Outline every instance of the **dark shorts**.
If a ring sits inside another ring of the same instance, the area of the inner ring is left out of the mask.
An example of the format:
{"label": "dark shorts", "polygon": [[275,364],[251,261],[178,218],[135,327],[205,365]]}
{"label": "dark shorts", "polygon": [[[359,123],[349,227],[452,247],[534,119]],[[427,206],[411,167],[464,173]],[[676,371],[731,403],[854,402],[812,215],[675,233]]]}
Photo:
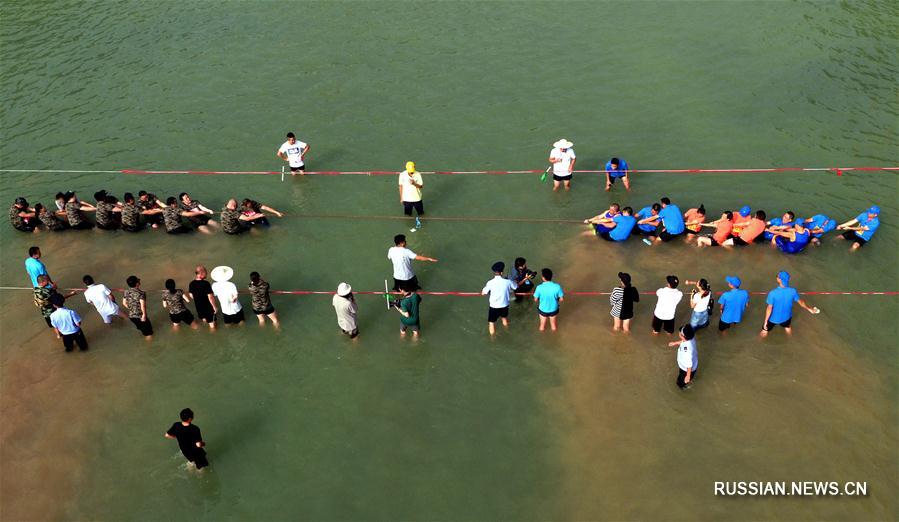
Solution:
{"label": "dark shorts", "polygon": [[304,172],[306,169],[305,165],[297,167],[289,167],[291,172]]}
{"label": "dark shorts", "polygon": [[612,242],[616,241],[616,240],[610,237],[610,232],[603,232],[599,234],[600,235],[598,236],[607,241],[612,241]]}
{"label": "dark shorts", "polygon": [[646,236],[654,236],[658,230],[655,228],[651,230],[645,230],[635,226],[634,231],[635,231],[641,235]]}
{"label": "dark shorts", "polygon": [[237,227],[233,229],[225,231],[226,234],[231,235],[238,235],[248,231],[249,227],[241,221],[239,221]]}
{"label": "dark shorts", "polygon": [[355,329],[351,331],[348,331],[341,329],[341,332],[345,335],[349,336],[351,339],[357,337],[359,333],[358,328]]}
{"label": "dark shorts", "polygon": [[710,241],[710,246],[720,246],[720,245],[717,240],[716,240],[711,236],[704,236],[707,237]]}
{"label": "dark shorts", "polygon": [[738,236],[735,236],[731,238],[733,240],[733,244],[736,245],[741,246],[745,246],[749,244],[750,243],[748,243]]}
{"label": "dark shorts", "polygon": [[274,309],[273,305],[269,305],[267,308],[260,310],[253,309],[254,314],[259,315],[267,315],[271,314],[275,312],[275,307]]}
{"label": "dark shorts", "polygon": [[556,311],[550,312],[544,312],[538,309],[538,314],[543,317],[554,317],[558,315],[559,311],[558,308]]}
{"label": "dark shorts", "polygon": [[208,307],[203,309],[197,308],[197,317],[205,322],[210,324],[215,323],[216,319],[216,313],[210,308]]}
{"label": "dark shorts", "polygon": [[263,216],[247,222],[248,225],[252,226],[256,226],[256,225],[265,227],[269,227],[270,223],[267,217]]}
{"label": "dark shorts", "polygon": [[408,280],[399,280],[394,277],[394,284],[393,291],[400,291],[404,289],[415,290],[421,289],[420,285],[417,279],[417,276],[412,276],[414,277]]}
{"label": "dark shorts", "polygon": [[145,336],[149,336],[153,335],[153,331],[152,326],[149,320],[143,321],[139,318],[130,317],[129,319],[141,333]]}
{"label": "dark shorts", "polygon": [[103,224],[105,225],[97,224],[97,228],[103,230],[117,230],[121,227],[118,223],[114,222],[113,223]]}
{"label": "dark shorts", "polygon": [[244,321],[245,319],[244,313],[242,309],[235,314],[231,315],[222,313],[223,319],[224,324],[238,324]]}
{"label": "dark shorts", "polygon": [[690,383],[684,383],[687,373],[687,372],[679,368],[678,367],[679,373],[676,381],[678,388],[684,389],[694,382],[695,379],[698,372],[698,368],[692,371],[691,375],[691,379]]}
{"label": "dark shorts", "polygon": [[210,221],[211,217],[208,215],[201,215],[197,216],[193,216],[186,218],[196,227],[206,225]]}
{"label": "dark shorts", "polygon": [[735,323],[730,323],[719,320],[718,329],[720,331],[724,331],[728,329],[734,324],[737,324]]}
{"label": "dark shorts", "polygon": [[659,239],[664,242],[667,242],[683,234],[683,232],[679,234],[672,234],[667,231],[668,230],[663,230],[658,233],[658,235]]}
{"label": "dark shorts", "polygon": [[617,179],[623,179],[627,177],[627,175],[618,176],[610,175],[609,174],[608,179],[610,185],[614,185]]}
{"label": "dark shorts", "polygon": [[404,213],[405,215],[410,216],[412,215],[412,210],[415,209],[416,213],[420,216],[424,214],[423,201],[411,202],[403,201]]}
{"label": "dark shorts", "polygon": [[33,232],[36,227],[35,223],[30,222],[26,222],[19,226],[14,226],[15,229],[21,232]]}
{"label": "dark shorts", "polygon": [[502,308],[498,308],[488,307],[488,323],[494,323],[500,318],[507,318],[509,314],[509,307],[507,306]]}
{"label": "dark shorts", "polygon": [[860,246],[864,246],[868,241],[860,237],[853,231],[846,231],[840,236],[847,240],[856,242]]}
{"label": "dark shorts", "polygon": [[70,224],[70,228],[76,230],[86,230],[93,229],[94,227],[93,223],[91,223],[87,221],[81,221],[81,222],[75,225]]}
{"label": "dark shorts", "polygon": [[141,231],[144,227],[143,226],[131,227],[122,226],[122,230],[133,233]]}
{"label": "dark shorts", "polygon": [[674,327],[675,319],[665,320],[660,319],[654,315],[652,321],[652,330],[657,333],[661,331],[664,328],[665,331],[670,334],[674,332]]}
{"label": "dark shorts", "polygon": [[165,231],[169,234],[175,235],[180,234],[184,234],[190,232],[190,229],[182,225],[176,228],[172,229],[168,229]]}
{"label": "dark shorts", "polygon": [[688,228],[686,228],[685,231],[686,234],[691,235],[697,235],[701,232],[699,231],[695,231]]}
{"label": "dark shorts", "polygon": [[46,323],[50,328],[54,328],[49,317],[44,317]]}
{"label": "dark shorts", "polygon": [[414,332],[419,332],[420,330],[420,324],[408,325],[405,324],[401,322],[400,328],[401,332],[406,332],[407,330],[411,330]]}
{"label": "dark shorts", "polygon": [[570,182],[572,178],[572,176],[571,175],[567,176],[559,176],[555,174],[553,174],[553,180],[559,182],[559,181],[566,182]]}
{"label": "dark shorts", "polygon": [[199,470],[209,465],[205,450],[201,448],[197,448],[189,454],[183,453],[186,459],[190,462],[194,463]]}
{"label": "dark shorts", "polygon": [[190,311],[185,309],[185,310],[177,314],[169,314],[170,319],[173,324],[183,323],[189,325],[194,322],[194,316]]}
{"label": "dark shorts", "polygon": [[70,352],[74,350],[74,345],[78,344],[79,350],[84,351],[88,350],[88,344],[82,330],[79,329],[76,333],[62,335],[62,341],[66,352]]}
{"label": "dark shorts", "polygon": [[774,323],[770,321],[770,320],[766,322],[765,329],[766,331],[770,331],[776,326],[780,326],[784,328],[790,328],[791,324],[792,318],[791,318],[786,321],[779,323]]}

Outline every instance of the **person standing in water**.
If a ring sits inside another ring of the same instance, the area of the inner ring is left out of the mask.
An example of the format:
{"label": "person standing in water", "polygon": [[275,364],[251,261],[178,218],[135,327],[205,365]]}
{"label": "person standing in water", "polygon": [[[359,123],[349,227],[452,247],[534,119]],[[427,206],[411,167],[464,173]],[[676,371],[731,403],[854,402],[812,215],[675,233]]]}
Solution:
{"label": "person standing in water", "polygon": [[554,143],[548,160],[551,165],[553,176],[553,191],[557,191],[562,183],[566,191],[570,189],[573,171],[576,161],[576,156],[573,147],[573,143],[563,138]]}
{"label": "person standing in water", "polygon": [[766,300],[767,306],[764,326],[760,333],[761,337],[766,337],[775,326],[782,326],[788,335],[792,333],[791,324],[793,303],[795,302],[812,314],[816,314],[820,312],[818,308],[809,306],[800,296],[799,292],[795,288],[789,287],[790,275],[787,271],[780,271],[777,276],[778,287],[769,292]]}
{"label": "person standing in water", "polygon": [[192,423],[194,415],[193,411],[189,408],[185,408],[180,413],[180,422],[175,422],[163,436],[168,439],[176,439],[185,458],[199,470],[209,465],[209,463],[204,448],[206,444],[203,440],[199,427]]}
{"label": "person standing in water", "polygon": [[611,312],[610,313],[614,320],[613,331],[619,331],[620,329],[626,332],[630,331],[629,325],[634,315],[634,303],[639,302],[639,293],[637,289],[631,285],[631,277],[629,273],[618,272],[619,286],[613,289],[610,295]]}

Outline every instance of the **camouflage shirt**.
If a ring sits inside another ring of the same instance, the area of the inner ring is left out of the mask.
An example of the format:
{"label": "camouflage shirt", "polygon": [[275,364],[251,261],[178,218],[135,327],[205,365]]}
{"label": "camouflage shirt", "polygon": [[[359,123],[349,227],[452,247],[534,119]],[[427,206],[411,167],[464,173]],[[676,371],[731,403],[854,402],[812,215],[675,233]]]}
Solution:
{"label": "camouflage shirt", "polygon": [[141,210],[134,204],[129,203],[125,203],[122,208],[122,226],[126,228],[133,229],[139,228],[140,224],[140,214]]}
{"label": "camouflage shirt", "polygon": [[54,306],[49,302],[52,296],[58,292],[49,285],[42,287],[35,287],[33,291],[34,293],[34,303],[40,310],[42,316],[48,318],[55,310]]}
{"label": "camouflage shirt", "polygon": [[143,315],[141,310],[140,299],[146,300],[146,293],[140,289],[134,288],[127,288],[124,293],[124,299],[127,300],[127,306],[129,317],[140,319]]}
{"label": "camouflage shirt", "polygon": [[186,309],[183,297],[183,291],[180,289],[176,289],[174,293],[167,290],[163,292],[163,299],[167,306],[168,314],[175,315],[184,312]]}
{"label": "camouflage shirt", "polygon": [[63,223],[56,217],[55,213],[46,209],[38,215],[38,217],[48,230],[55,231],[62,230],[64,227]]}
{"label": "camouflage shirt", "polygon": [[159,208],[157,204],[157,197],[153,194],[148,194],[146,201],[140,199],[137,203],[141,210],[149,210]]}
{"label": "camouflage shirt", "polygon": [[270,286],[268,282],[260,279],[259,283],[255,285],[251,282],[248,286],[251,296],[251,305],[254,312],[261,311],[269,309],[272,305],[269,294],[269,290]]}
{"label": "camouflage shirt", "polygon": [[75,201],[70,201],[65,204],[64,208],[68,221],[71,226],[76,226],[80,224],[84,221],[83,215],[80,209],[80,203]]}
{"label": "camouflage shirt", "polygon": [[103,228],[111,228],[115,223],[113,213],[115,205],[102,201],[97,204],[96,221],[97,226]]}
{"label": "camouflage shirt", "polygon": [[163,211],[163,216],[166,230],[171,231],[177,229],[182,225],[181,216],[181,210],[176,207],[172,207],[168,206]]}
{"label": "camouflage shirt", "polygon": [[27,209],[19,209],[14,205],[10,207],[9,216],[11,224],[15,229],[20,230],[27,230],[26,225],[26,220],[19,215],[22,212],[27,211]]}
{"label": "camouflage shirt", "polygon": [[200,211],[199,207],[200,203],[198,200],[191,200],[191,204],[187,205],[182,201],[179,201],[179,208],[185,211],[194,212],[198,212]]}
{"label": "camouflage shirt", "polygon": [[221,225],[224,232],[228,234],[234,234],[239,232],[242,226],[239,219],[241,214],[238,210],[231,210],[226,207],[222,209],[221,218]]}

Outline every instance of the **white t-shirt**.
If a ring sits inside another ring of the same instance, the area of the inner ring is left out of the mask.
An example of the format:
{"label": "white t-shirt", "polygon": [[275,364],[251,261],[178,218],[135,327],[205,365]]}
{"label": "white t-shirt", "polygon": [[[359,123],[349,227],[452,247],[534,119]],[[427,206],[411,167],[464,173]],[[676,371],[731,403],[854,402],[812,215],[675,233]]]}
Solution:
{"label": "white t-shirt", "polygon": [[664,287],[657,290],[658,301],[653,314],[660,320],[669,320],[674,319],[677,305],[683,297],[683,293],[679,290],[668,287]]}
{"label": "white t-shirt", "polygon": [[494,278],[488,281],[482,291],[482,295],[489,295],[489,306],[492,308],[504,308],[509,306],[510,298],[510,293],[517,289],[517,285],[514,282],[499,275],[495,275]]}
{"label": "white t-shirt", "polygon": [[284,142],[279,149],[278,153],[286,154],[288,158],[289,167],[300,167],[304,165],[302,158],[302,151],[306,148],[307,144],[298,140],[296,140],[294,144],[290,145],[289,141]]}
{"label": "white t-shirt", "polygon": [[696,342],[695,338],[688,341],[682,341],[678,347],[677,356],[677,364],[681,370],[686,371],[690,369],[694,371],[698,368],[698,355],[696,347]]}
{"label": "white t-shirt", "polygon": [[213,293],[218,299],[220,303],[220,308],[223,314],[230,315],[235,315],[243,308],[238,300],[232,302],[232,300],[239,295],[235,284],[229,281],[221,281],[211,284]]}
{"label": "white t-shirt", "polygon": [[411,280],[415,275],[412,269],[412,261],[418,256],[414,252],[404,247],[395,246],[388,249],[387,258],[393,262],[393,277],[398,280]]}
{"label": "white t-shirt", "polygon": [[550,157],[563,160],[552,164],[552,168],[553,174],[559,177],[567,177],[571,175],[569,172],[569,168],[572,162],[576,157],[574,150],[570,148],[563,152],[561,149],[556,147],[551,150]]}
{"label": "white t-shirt", "polygon": [[701,296],[701,292],[696,292],[691,298],[691,303],[692,309],[696,312],[701,312],[708,311],[709,302],[711,298],[711,292],[705,296]]}
{"label": "white t-shirt", "polygon": [[399,174],[399,185],[402,189],[402,201],[407,202],[417,202],[422,200],[422,193],[420,188],[412,184],[412,181],[423,186],[423,180],[420,173],[416,172],[410,177],[406,171],[404,171]]}
{"label": "white t-shirt", "polygon": [[110,298],[111,292],[104,284],[94,284],[87,287],[83,294],[86,301],[94,306],[99,314],[104,317],[115,315],[118,311],[118,305]]}

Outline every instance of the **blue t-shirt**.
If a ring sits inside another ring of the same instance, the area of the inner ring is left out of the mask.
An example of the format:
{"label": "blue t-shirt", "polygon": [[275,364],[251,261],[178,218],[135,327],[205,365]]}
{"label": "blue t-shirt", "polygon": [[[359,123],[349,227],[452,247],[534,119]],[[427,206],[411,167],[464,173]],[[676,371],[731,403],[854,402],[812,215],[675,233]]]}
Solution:
{"label": "blue t-shirt", "polygon": [[822,232],[818,233],[812,233],[813,237],[820,238],[823,234],[831,231],[836,228],[836,222],[825,215],[820,214],[810,217],[811,221],[806,226],[810,229],[822,228]]}
{"label": "blue t-shirt", "polygon": [[670,204],[661,209],[659,214],[666,231],[670,234],[679,234],[684,232],[685,228],[683,216],[679,208],[675,204]]}
{"label": "blue t-shirt", "polygon": [[[652,205],[643,208],[633,216],[639,220],[648,218],[652,216]],[[656,225],[646,224],[641,224],[636,226],[641,230],[647,232],[652,232],[656,230]]]}
{"label": "blue t-shirt", "polygon": [[534,297],[539,299],[538,309],[542,312],[547,313],[552,313],[559,310],[559,305],[558,300],[564,296],[561,286],[554,282],[550,281],[546,281],[537,286],[534,293]]}
{"label": "blue t-shirt", "polygon": [[801,233],[795,231],[795,241],[791,241],[785,237],[779,236],[776,240],[777,247],[784,253],[794,254],[803,251],[810,241],[811,237],[811,233],[807,228]]}
{"label": "blue t-shirt", "polygon": [[[778,217],[770,220],[769,226],[789,226],[793,224],[793,222],[788,222],[784,223],[782,218]],[[772,232],[764,231],[764,239],[771,240],[775,236]]]}
{"label": "blue t-shirt", "polygon": [[629,237],[636,223],[636,219],[632,216],[628,216],[620,214],[613,218],[613,222],[617,225],[608,233],[610,238],[616,241],[624,241]]}
{"label": "blue t-shirt", "polygon": [[867,212],[864,212],[856,218],[860,226],[867,226],[869,230],[863,231],[856,231],[856,235],[866,241],[869,241],[880,224],[878,216],[869,220]]}
{"label": "blue t-shirt", "polygon": [[768,321],[778,324],[791,319],[793,303],[799,301],[800,297],[798,292],[795,288],[789,287],[778,287],[769,292],[766,301],[767,305],[772,305],[772,311]]}
{"label": "blue t-shirt", "polygon": [[725,323],[740,323],[742,320],[746,305],[749,300],[749,293],[745,290],[736,288],[722,294],[719,299],[719,304],[724,307],[720,320]]}
{"label": "blue t-shirt", "polygon": [[32,257],[30,257],[25,260],[25,268],[31,279],[32,287],[39,287],[37,280],[38,276],[48,274],[44,265],[41,261]]}
{"label": "blue t-shirt", "polygon": [[620,162],[617,169],[613,169],[611,161],[607,162],[605,169],[609,176],[613,178],[618,178],[623,177],[627,174],[627,170],[629,169],[628,165],[625,160],[619,159]]}
{"label": "blue t-shirt", "polygon": [[59,308],[50,315],[50,319],[52,326],[58,330],[63,335],[67,335],[77,333],[80,329],[76,323],[81,323],[81,317],[73,310],[65,308]]}

